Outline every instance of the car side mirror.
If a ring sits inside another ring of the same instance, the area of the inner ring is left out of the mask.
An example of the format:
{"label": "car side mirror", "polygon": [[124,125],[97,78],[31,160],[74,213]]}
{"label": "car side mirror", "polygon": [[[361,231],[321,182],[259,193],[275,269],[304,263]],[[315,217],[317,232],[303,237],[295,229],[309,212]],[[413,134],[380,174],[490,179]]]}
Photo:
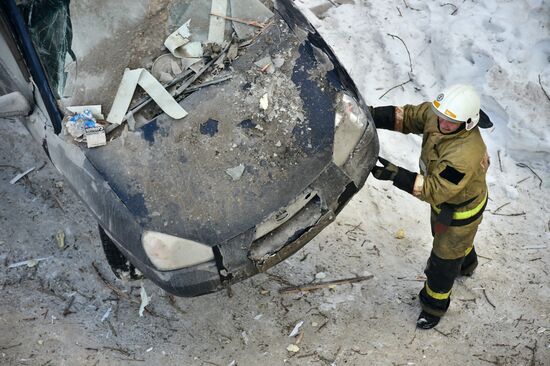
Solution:
{"label": "car side mirror", "polygon": [[31,105],[27,99],[20,92],[16,91],[5,95],[0,96],[0,118],[13,117],[21,117],[28,116],[31,110]]}

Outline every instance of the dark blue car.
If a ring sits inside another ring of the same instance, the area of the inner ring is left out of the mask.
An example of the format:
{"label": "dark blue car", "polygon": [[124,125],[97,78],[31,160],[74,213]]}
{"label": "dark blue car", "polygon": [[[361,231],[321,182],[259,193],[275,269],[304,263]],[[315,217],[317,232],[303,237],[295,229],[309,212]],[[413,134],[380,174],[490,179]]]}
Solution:
{"label": "dark blue car", "polygon": [[[255,0],[186,0],[101,2],[101,7],[93,0],[3,0],[0,6],[0,117],[18,117],[97,220],[108,260],[119,276],[128,271],[135,276],[138,271],[170,293],[181,296],[194,296],[211,292],[264,271],[296,252],[331,222],[364,183],[378,155],[378,140],[372,119],[357,88],[328,45],[290,0],[263,1]],[[107,137],[103,146],[91,147],[68,132],[69,118],[75,114],[73,106],[99,106],[113,115],[125,69],[140,70],[153,77],[188,114],[182,118],[175,118],[142,88],[137,88],[121,123],[111,123],[98,116],[95,120]],[[163,46],[171,34],[183,37],[182,54],[176,56],[173,45]]]}

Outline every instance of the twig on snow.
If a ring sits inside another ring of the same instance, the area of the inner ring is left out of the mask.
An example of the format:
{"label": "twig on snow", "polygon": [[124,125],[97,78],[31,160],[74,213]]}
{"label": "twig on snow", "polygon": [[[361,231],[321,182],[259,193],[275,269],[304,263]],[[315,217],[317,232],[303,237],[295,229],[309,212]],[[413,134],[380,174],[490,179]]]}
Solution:
{"label": "twig on snow", "polygon": [[480,255],[481,254],[477,254],[478,257],[483,258],[490,261],[493,260],[492,258]]}
{"label": "twig on snow", "polygon": [[458,7],[456,5],[449,3],[445,3],[440,5],[441,7],[446,6],[452,6],[454,9],[452,13],[450,15],[454,16],[457,12],[458,11]]}
{"label": "twig on snow", "polygon": [[403,17],[401,16],[403,16],[399,8],[399,7],[396,6],[397,12],[398,10],[399,16]]}
{"label": "twig on snow", "polygon": [[516,166],[520,167],[527,168],[538,178],[540,182],[539,184],[539,188],[541,188],[543,181],[541,177],[528,165],[520,162],[521,163],[516,163]]}
{"label": "twig on snow", "polygon": [[480,357],[483,355],[473,355],[477,358],[482,361],[483,361],[497,365],[499,365],[501,364],[497,361],[493,361]]}
{"label": "twig on snow", "polygon": [[495,309],[496,309],[496,307],[490,300],[487,294],[485,289],[483,287],[482,291],[484,295],[484,296],[489,304]]}
{"label": "twig on snow", "polygon": [[538,78],[539,84],[541,88],[546,96],[549,101],[550,99],[550,97],[544,88],[541,82],[541,76],[539,73]]}
{"label": "twig on snow", "polygon": [[403,0],[404,5],[405,3],[406,8],[416,11],[420,11],[420,9],[417,9],[410,6],[408,4],[406,1],[407,0]]}
{"label": "twig on snow", "polygon": [[408,48],[406,44],[403,40],[403,39],[396,35],[395,35],[388,33],[386,34],[392,37],[392,38],[396,38],[400,40],[403,44],[407,52],[410,66],[410,71],[411,75],[413,73],[413,69],[412,65],[411,56]]}
{"label": "twig on snow", "polygon": [[519,181],[515,184],[516,189],[519,185],[520,184],[525,181],[529,179],[531,177],[529,176]]}
{"label": "twig on snow", "polygon": [[500,154],[500,150],[497,151],[497,152],[499,163],[500,171],[503,172],[502,164]]}
{"label": "twig on snow", "polygon": [[387,94],[394,89],[395,89],[404,85],[412,81],[410,74],[409,75],[409,79],[406,81],[402,83],[392,87],[379,97],[379,100]]}
{"label": "twig on snow", "polygon": [[0,350],[6,350],[17,347],[22,345],[22,343],[17,343],[19,344],[15,344],[10,346],[4,346],[0,347]]}
{"label": "twig on snow", "polygon": [[446,337],[448,337],[451,335],[446,333],[445,333],[434,327],[433,329],[437,332]]}
{"label": "twig on snow", "polygon": [[507,216],[511,217],[520,216],[526,215],[526,212],[514,213],[508,214],[494,213],[490,212],[494,215],[501,216]]}
{"label": "twig on snow", "polygon": [[116,347],[103,346],[103,349],[105,349],[118,352],[128,357],[132,356],[132,353],[129,351],[128,350]]}
{"label": "twig on snow", "polygon": [[360,228],[361,224],[360,222],[359,224],[358,224],[351,229],[345,232],[345,236],[346,235],[349,233],[351,233],[358,229],[362,231],[364,231]]}
{"label": "twig on snow", "polygon": [[350,284],[367,280],[373,278],[373,274],[368,276],[357,277],[344,279],[311,284],[310,285],[296,286],[279,289],[279,293],[290,293],[310,291],[344,284]]}
{"label": "twig on snow", "polygon": [[531,350],[532,354],[531,359],[529,363],[529,366],[535,366],[535,356],[537,348],[537,340],[535,340],[535,342],[534,347],[530,347],[526,345],[524,346],[528,349]]}
{"label": "twig on snow", "polygon": [[118,337],[117,333],[114,327],[110,321],[108,319],[106,322],[111,331],[114,336],[114,337]]}
{"label": "twig on snow", "polygon": [[504,207],[510,204],[512,202],[508,202],[504,204],[499,207],[492,212],[492,213],[496,213],[497,212]]}

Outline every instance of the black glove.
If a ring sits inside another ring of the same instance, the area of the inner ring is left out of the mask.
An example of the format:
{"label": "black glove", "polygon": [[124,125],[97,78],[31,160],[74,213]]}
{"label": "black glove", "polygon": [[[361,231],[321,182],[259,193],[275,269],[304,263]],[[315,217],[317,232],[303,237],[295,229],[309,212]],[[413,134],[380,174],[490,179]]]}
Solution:
{"label": "black glove", "polygon": [[399,169],[400,168],[383,158],[379,157],[378,159],[383,166],[383,167],[376,166],[372,169],[372,173],[375,178],[379,180],[387,180],[394,181]]}
{"label": "black glove", "polygon": [[391,130],[395,130],[395,106],[384,106],[382,107],[369,107],[369,111],[370,111],[374,121],[376,128]]}
{"label": "black glove", "polygon": [[383,166],[383,167],[376,166],[372,169],[372,173],[375,178],[381,180],[386,180],[393,181],[393,185],[400,189],[412,194],[417,173],[411,172],[406,169],[397,166],[383,158],[379,157],[378,159]]}

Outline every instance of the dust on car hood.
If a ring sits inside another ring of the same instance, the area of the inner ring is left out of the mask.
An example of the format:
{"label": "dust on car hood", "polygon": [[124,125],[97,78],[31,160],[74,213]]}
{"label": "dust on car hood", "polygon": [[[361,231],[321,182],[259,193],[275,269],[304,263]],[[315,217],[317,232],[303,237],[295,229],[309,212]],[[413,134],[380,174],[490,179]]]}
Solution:
{"label": "dust on car hood", "polygon": [[[253,227],[269,214],[286,205],[312,182],[331,160],[334,126],[334,105],[337,93],[341,87],[333,65],[327,56],[306,33],[293,32],[282,18],[276,14],[270,27],[230,65],[232,78],[220,84],[203,88],[189,96],[180,103],[190,114],[183,119],[175,121],[163,113],[134,132],[128,131],[104,147],[86,151],[86,156],[145,228],[190,239],[213,246],[225,241]],[[283,58],[284,62],[270,74],[264,71],[254,63],[267,56]],[[240,175],[231,174],[234,168]]]}

